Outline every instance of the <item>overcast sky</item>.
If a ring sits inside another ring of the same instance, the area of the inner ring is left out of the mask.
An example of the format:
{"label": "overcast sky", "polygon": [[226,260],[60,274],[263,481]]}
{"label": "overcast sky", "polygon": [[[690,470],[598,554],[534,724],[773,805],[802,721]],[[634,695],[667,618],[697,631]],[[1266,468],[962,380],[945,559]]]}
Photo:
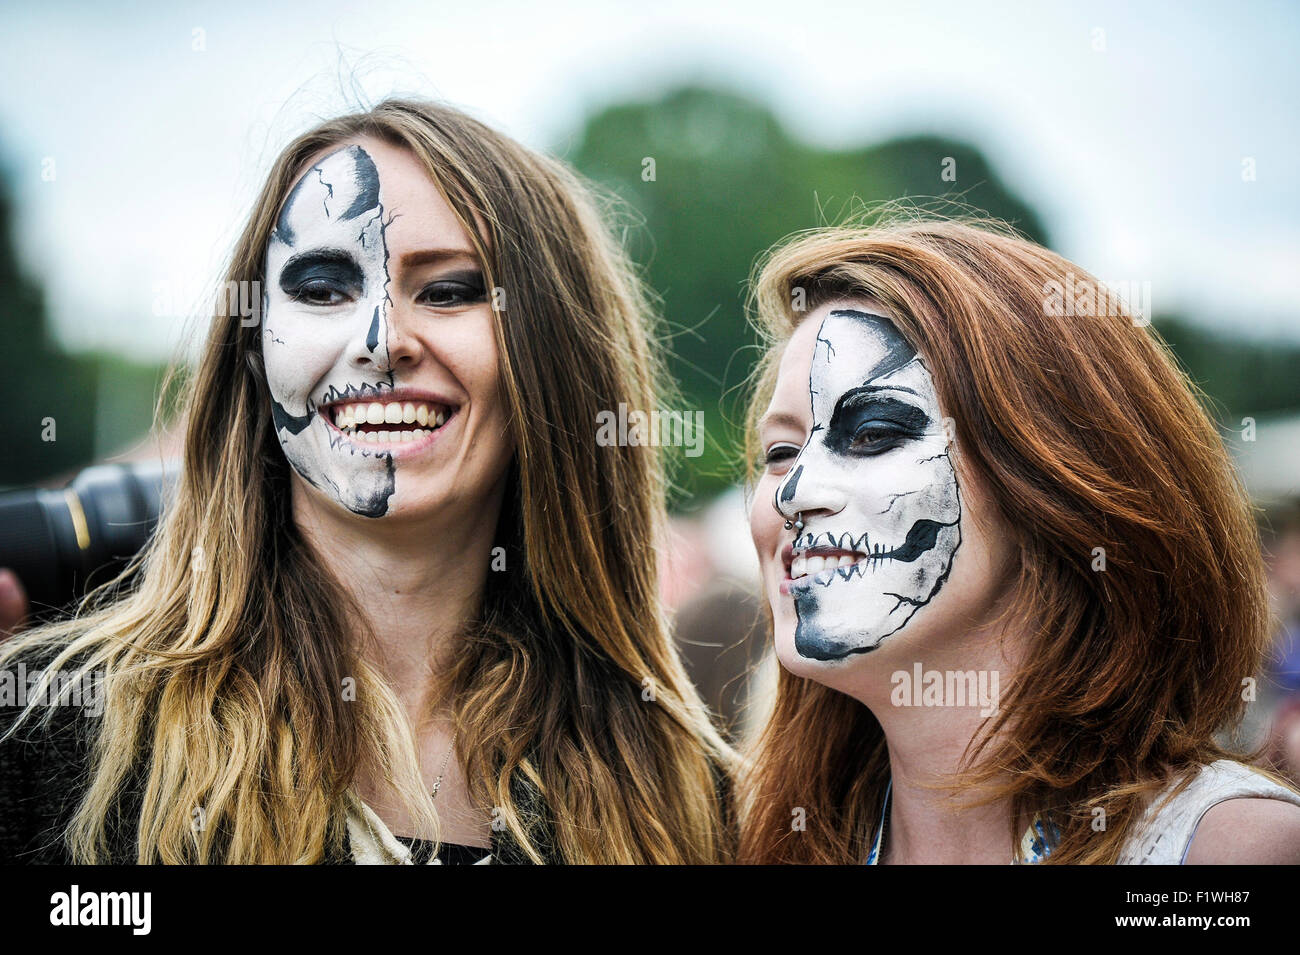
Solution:
{"label": "overcast sky", "polygon": [[[186,327],[175,315],[153,315],[161,289],[186,308],[203,281],[213,281],[274,153],[311,120],[347,107],[340,94],[340,53],[370,99],[394,92],[432,94],[464,107],[536,147],[564,144],[589,110],[630,97],[646,98],[685,80],[714,81],[767,102],[798,137],[832,146],[856,145],[902,134],[933,132],[961,137],[984,149],[1003,178],[1042,213],[1059,250],[1108,281],[1150,281],[1154,310],[1180,309],[1207,323],[1246,334],[1300,334],[1295,278],[1300,257],[1299,5],[1292,3],[911,4],[801,0],[595,2],[250,3],[215,3],[43,4],[0,12],[0,159],[13,175],[23,256],[47,288],[58,335],[72,347],[110,346],[146,359],[168,356]],[[1253,162],[1255,181],[1242,181],[1246,160]]]}

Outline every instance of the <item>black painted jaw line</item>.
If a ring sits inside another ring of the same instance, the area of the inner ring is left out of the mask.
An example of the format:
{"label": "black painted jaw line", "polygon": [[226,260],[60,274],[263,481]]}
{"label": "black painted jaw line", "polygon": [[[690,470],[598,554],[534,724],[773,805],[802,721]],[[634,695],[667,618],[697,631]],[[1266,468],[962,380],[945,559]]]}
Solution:
{"label": "black painted jaw line", "polygon": [[852,647],[837,646],[833,649],[825,646],[820,643],[804,643],[797,632],[795,640],[796,651],[801,658],[822,663],[829,663],[842,662],[855,655],[865,654],[877,649],[884,638],[868,646]]}

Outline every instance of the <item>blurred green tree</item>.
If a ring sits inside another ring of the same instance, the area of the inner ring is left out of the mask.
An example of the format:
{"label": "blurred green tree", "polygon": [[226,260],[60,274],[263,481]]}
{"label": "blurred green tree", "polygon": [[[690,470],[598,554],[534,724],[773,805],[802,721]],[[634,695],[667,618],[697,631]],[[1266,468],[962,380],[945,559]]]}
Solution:
{"label": "blurred green tree", "polygon": [[6,381],[7,405],[1,437],[6,452],[0,458],[0,485],[28,484],[87,462],[93,452],[95,411],[96,375],[95,363],[68,354],[49,339],[43,289],[24,272],[17,256],[13,208],[8,175],[0,178],[0,343],[0,380]]}
{"label": "blurred green tree", "polygon": [[1189,376],[1210,398],[1205,410],[1226,430],[1240,431],[1242,417],[1267,417],[1300,410],[1300,343],[1235,336],[1207,328],[1180,315],[1167,314],[1154,316],[1153,324]]}
{"label": "blurred green tree", "polygon": [[[51,337],[43,288],[24,272],[17,254],[13,206],[8,175],[0,175],[0,343],[0,380],[6,381],[7,405],[0,434],[5,451],[0,457],[0,486],[20,486],[65,479],[103,454],[115,452],[144,435],[151,425],[153,397],[162,370],[160,365],[134,362],[120,355],[68,352]],[[86,303],[85,321],[95,321],[97,302]]]}
{"label": "blurred green tree", "polygon": [[658,100],[610,106],[590,116],[565,158],[590,178],[615,193],[641,219],[628,233],[628,245],[662,302],[670,369],[679,386],[684,409],[703,409],[709,441],[701,458],[678,462],[675,504],[683,507],[734,482],[737,477],[735,447],[740,431],[742,386],[756,359],[753,336],[744,319],[745,281],[758,254],[793,231],[834,223],[868,205],[904,197],[957,198],[968,210],[1002,218],[1036,241],[1048,241],[1037,214],[1001,182],[976,147],[934,136],[912,137],[850,150],[826,150],[795,141],[766,107],[740,95],[692,85],[671,91]]}

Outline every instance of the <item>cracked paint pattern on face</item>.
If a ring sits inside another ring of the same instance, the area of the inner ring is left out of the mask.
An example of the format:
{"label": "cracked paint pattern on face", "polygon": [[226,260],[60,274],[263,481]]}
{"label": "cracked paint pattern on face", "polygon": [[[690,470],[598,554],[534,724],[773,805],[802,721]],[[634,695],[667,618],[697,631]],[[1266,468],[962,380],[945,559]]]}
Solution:
{"label": "cracked paint pattern on face", "polygon": [[344,396],[380,396],[396,384],[387,352],[390,273],[385,232],[393,217],[385,218],[379,174],[371,156],[359,145],[348,145],[325,156],[300,177],[285,202],[268,244],[262,335],[263,353],[276,433],[289,463],[302,478],[360,516],[381,517],[388,513],[396,478],[393,456],[385,450],[366,450],[341,439],[318,412],[319,406]]}
{"label": "cracked paint pattern on face", "polygon": [[961,538],[961,496],[936,391],[923,360],[886,317],[848,308],[829,311],[818,332],[808,380],[813,423],[808,439],[775,492],[775,505],[784,515],[804,511],[805,532],[795,537],[790,589],[796,611],[795,650],[802,658],[836,662],[874,649],[902,628],[937,594],[950,573]]}

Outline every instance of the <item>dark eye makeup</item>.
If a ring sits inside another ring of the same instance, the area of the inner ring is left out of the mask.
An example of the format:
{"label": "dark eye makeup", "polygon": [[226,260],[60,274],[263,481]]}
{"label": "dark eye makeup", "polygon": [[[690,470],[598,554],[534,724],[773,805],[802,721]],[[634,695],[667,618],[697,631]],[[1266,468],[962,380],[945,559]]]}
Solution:
{"label": "dark eye makeup", "polygon": [[[284,294],[295,301],[316,306],[336,305],[363,296],[365,289],[364,271],[352,255],[342,250],[321,249],[302,253],[290,259],[281,270],[279,284]],[[419,292],[417,303],[442,308],[457,307],[486,301],[486,291],[483,273],[476,268],[447,273],[428,284]]]}
{"label": "dark eye makeup", "polygon": [[915,405],[875,389],[857,389],[844,394],[837,404],[827,429],[826,443],[830,450],[843,454],[870,455],[882,453],[925,434],[931,422],[927,414]]}
{"label": "dark eye makeup", "polygon": [[364,287],[364,277],[361,267],[350,254],[337,250],[315,250],[294,256],[282,268],[279,279],[280,288],[285,294],[296,301],[317,305],[337,304],[350,295],[360,295]]}
{"label": "dark eye makeup", "polygon": [[417,299],[418,303],[439,307],[451,307],[479,303],[486,300],[485,282],[482,272],[477,270],[467,270],[447,274],[432,282],[422,290]]}

